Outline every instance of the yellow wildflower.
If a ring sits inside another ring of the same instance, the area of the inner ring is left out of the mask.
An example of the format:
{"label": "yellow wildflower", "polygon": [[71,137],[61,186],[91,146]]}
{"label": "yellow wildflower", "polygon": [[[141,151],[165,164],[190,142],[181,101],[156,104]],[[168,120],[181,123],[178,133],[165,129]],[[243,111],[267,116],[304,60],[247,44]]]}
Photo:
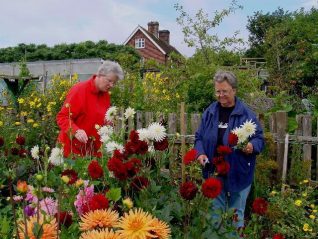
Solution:
{"label": "yellow wildflower", "polygon": [[302,194],[303,197],[307,197],[307,192],[303,193]]}
{"label": "yellow wildflower", "polygon": [[3,126],[3,121],[0,121],[0,127]]}
{"label": "yellow wildflower", "polygon": [[62,181],[66,184],[68,184],[68,183],[70,180],[71,179],[67,176],[65,175],[61,177]]}
{"label": "yellow wildflower", "polygon": [[25,115],[26,117],[28,113],[24,111],[23,111],[19,114],[24,117]]}
{"label": "yellow wildflower", "polygon": [[127,197],[129,198],[126,198],[122,201],[124,206],[129,209],[131,209],[133,206],[133,200],[132,202],[131,198]]}
{"label": "yellow wildflower", "polygon": [[274,190],[272,191],[271,191],[269,195],[272,196],[276,195],[278,193]]}
{"label": "yellow wildflower", "polygon": [[18,98],[18,103],[20,104],[24,104],[25,102],[26,101],[22,98]]}
{"label": "yellow wildflower", "polygon": [[39,124],[38,123],[34,123],[33,126],[33,128],[35,128],[39,127]]}
{"label": "yellow wildflower", "polygon": [[42,103],[39,103],[37,106],[37,108],[41,107]]}
{"label": "yellow wildflower", "polygon": [[81,179],[79,179],[75,182],[75,186],[78,187],[79,187],[84,184],[84,181]]}
{"label": "yellow wildflower", "polygon": [[34,123],[34,120],[32,119],[27,119],[27,123]]}
{"label": "yellow wildflower", "polygon": [[308,231],[312,231],[312,230],[309,225],[310,224],[305,223],[303,227],[303,231],[307,232]]}
{"label": "yellow wildflower", "polygon": [[312,204],[309,206],[313,209],[316,207],[314,206],[316,205]]}
{"label": "yellow wildflower", "polygon": [[302,205],[302,201],[300,200],[296,200],[294,204],[297,206],[301,206]]}
{"label": "yellow wildflower", "polygon": [[314,220],[316,218],[315,215],[311,214],[310,216],[309,214],[309,218],[313,219]]}
{"label": "yellow wildflower", "polygon": [[16,127],[17,126],[20,126],[21,124],[21,122],[15,122]]}
{"label": "yellow wildflower", "polygon": [[303,180],[303,183],[308,183],[309,181],[310,180],[307,179]]}

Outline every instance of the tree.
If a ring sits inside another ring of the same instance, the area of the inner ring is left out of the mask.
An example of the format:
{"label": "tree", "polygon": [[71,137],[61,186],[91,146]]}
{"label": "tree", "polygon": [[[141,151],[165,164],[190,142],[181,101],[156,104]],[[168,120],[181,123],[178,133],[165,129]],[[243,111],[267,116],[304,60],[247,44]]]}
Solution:
{"label": "tree", "polygon": [[318,9],[312,9],[307,12],[302,9],[293,13],[290,18],[288,18],[268,30],[265,39],[264,44],[266,52],[265,54],[267,65],[270,75],[270,80],[273,86],[276,86],[278,91],[286,90],[292,94],[295,93],[302,98],[318,90],[315,88],[318,82],[318,31],[317,27],[318,17]]}
{"label": "tree", "polygon": [[210,19],[209,15],[201,9],[196,13],[194,17],[190,16],[186,11],[185,13],[183,6],[175,3],[175,8],[181,15],[177,18],[177,22],[182,28],[184,36],[184,42],[188,44],[189,47],[195,47],[197,51],[201,51],[204,57],[207,64],[211,63],[208,52],[210,48],[217,52],[223,50],[227,47],[237,43],[243,43],[242,39],[238,39],[237,36],[238,32],[234,32],[234,36],[220,39],[216,33],[212,33],[213,29],[214,29],[220,25],[224,18],[234,12],[238,9],[242,9],[242,6],[238,5],[236,0],[232,0],[229,8],[219,11],[215,11],[213,18]]}
{"label": "tree", "polygon": [[282,8],[278,8],[277,10],[272,13],[268,13],[264,14],[260,11],[255,12],[253,16],[248,17],[248,21],[247,28],[250,32],[249,37],[250,48],[246,51],[246,56],[251,57],[264,57],[265,53],[265,48],[264,43],[266,34],[270,28],[274,27],[278,24],[287,19],[291,17],[291,13],[285,12]]}

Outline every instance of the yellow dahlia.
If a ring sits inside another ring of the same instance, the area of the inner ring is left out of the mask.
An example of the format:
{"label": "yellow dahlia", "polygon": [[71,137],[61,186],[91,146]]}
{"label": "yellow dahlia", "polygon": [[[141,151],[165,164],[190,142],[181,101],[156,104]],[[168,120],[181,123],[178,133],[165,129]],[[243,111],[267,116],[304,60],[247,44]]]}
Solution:
{"label": "yellow dahlia", "polygon": [[153,218],[151,215],[139,208],[139,209],[135,210],[131,210],[127,213],[126,213],[121,217],[117,226],[119,229],[118,231],[122,237],[122,238],[129,239],[141,239],[156,238],[156,236],[151,233],[155,228],[152,225]]}
{"label": "yellow dahlia", "polygon": [[[24,222],[25,221],[20,221],[18,226],[19,238],[22,239],[27,239],[25,238],[32,239],[36,239],[39,238],[35,235],[33,230],[35,230],[34,226],[37,225],[43,230],[42,237],[41,235],[40,239],[56,239],[57,237],[57,224],[55,218],[49,221],[47,216],[44,220],[44,218],[40,213],[38,224],[37,223],[37,215],[33,216],[26,220],[26,228]],[[27,228],[27,233],[25,233],[25,232]]]}
{"label": "yellow dahlia", "polygon": [[98,210],[90,211],[81,217],[80,228],[81,231],[91,230],[97,228],[113,227],[114,225],[118,223],[118,220],[119,216],[117,212],[110,209],[104,210],[106,209],[100,209]]}
{"label": "yellow dahlia", "polygon": [[156,218],[153,218],[151,225],[155,228],[152,230],[152,234],[156,236],[155,238],[162,239],[166,239],[170,238],[170,235],[171,231],[169,225],[167,223]]}
{"label": "yellow dahlia", "polygon": [[113,231],[114,230],[102,229],[100,230],[94,230],[82,233],[80,239],[122,239],[118,233]]}

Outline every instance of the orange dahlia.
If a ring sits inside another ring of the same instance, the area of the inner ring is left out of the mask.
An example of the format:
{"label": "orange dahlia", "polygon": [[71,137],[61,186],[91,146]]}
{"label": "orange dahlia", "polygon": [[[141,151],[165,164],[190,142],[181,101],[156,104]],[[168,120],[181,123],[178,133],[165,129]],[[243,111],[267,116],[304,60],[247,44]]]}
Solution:
{"label": "orange dahlia", "polygon": [[[32,239],[36,239],[40,237],[37,237],[38,232],[35,227],[36,226],[42,230],[43,230],[43,233],[41,233],[41,239],[56,239],[57,237],[57,224],[55,218],[51,219],[53,220],[48,220],[49,218],[48,217],[44,218],[40,213],[39,219],[37,219],[37,215],[33,216],[26,220],[26,225],[25,227],[24,221],[20,221],[18,227],[19,238],[22,239],[27,239],[25,238]],[[26,232],[27,229],[27,234]],[[33,234],[35,233],[36,235]]]}
{"label": "orange dahlia", "polygon": [[82,217],[81,215],[80,230],[83,231],[90,230],[98,228],[112,227],[119,222],[118,221],[119,216],[117,212],[110,209],[97,209],[99,210],[90,211],[84,215]]}
{"label": "orange dahlia", "polygon": [[122,239],[118,233],[113,231],[114,230],[102,229],[100,230],[94,230],[82,233],[80,239]]}
{"label": "orange dahlia", "polygon": [[122,237],[122,238],[129,239],[144,239],[157,238],[157,236],[152,234],[152,233],[155,229],[156,228],[152,225],[153,221],[153,217],[151,215],[139,208],[139,209],[135,210],[131,210],[127,213],[126,213],[121,217],[117,226],[119,229],[118,231]]}
{"label": "orange dahlia", "polygon": [[160,220],[156,218],[153,218],[151,225],[155,228],[152,230],[152,234],[156,236],[155,238],[162,239],[166,239],[170,238],[171,229],[167,223]]}

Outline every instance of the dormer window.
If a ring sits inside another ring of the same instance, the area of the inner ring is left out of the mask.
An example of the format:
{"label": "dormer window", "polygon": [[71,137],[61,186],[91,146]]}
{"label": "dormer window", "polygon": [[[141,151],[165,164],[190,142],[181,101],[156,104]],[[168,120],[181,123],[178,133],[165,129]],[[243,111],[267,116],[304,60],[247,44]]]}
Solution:
{"label": "dormer window", "polygon": [[143,38],[139,38],[135,39],[135,47],[136,49],[141,48],[145,48],[145,39]]}

